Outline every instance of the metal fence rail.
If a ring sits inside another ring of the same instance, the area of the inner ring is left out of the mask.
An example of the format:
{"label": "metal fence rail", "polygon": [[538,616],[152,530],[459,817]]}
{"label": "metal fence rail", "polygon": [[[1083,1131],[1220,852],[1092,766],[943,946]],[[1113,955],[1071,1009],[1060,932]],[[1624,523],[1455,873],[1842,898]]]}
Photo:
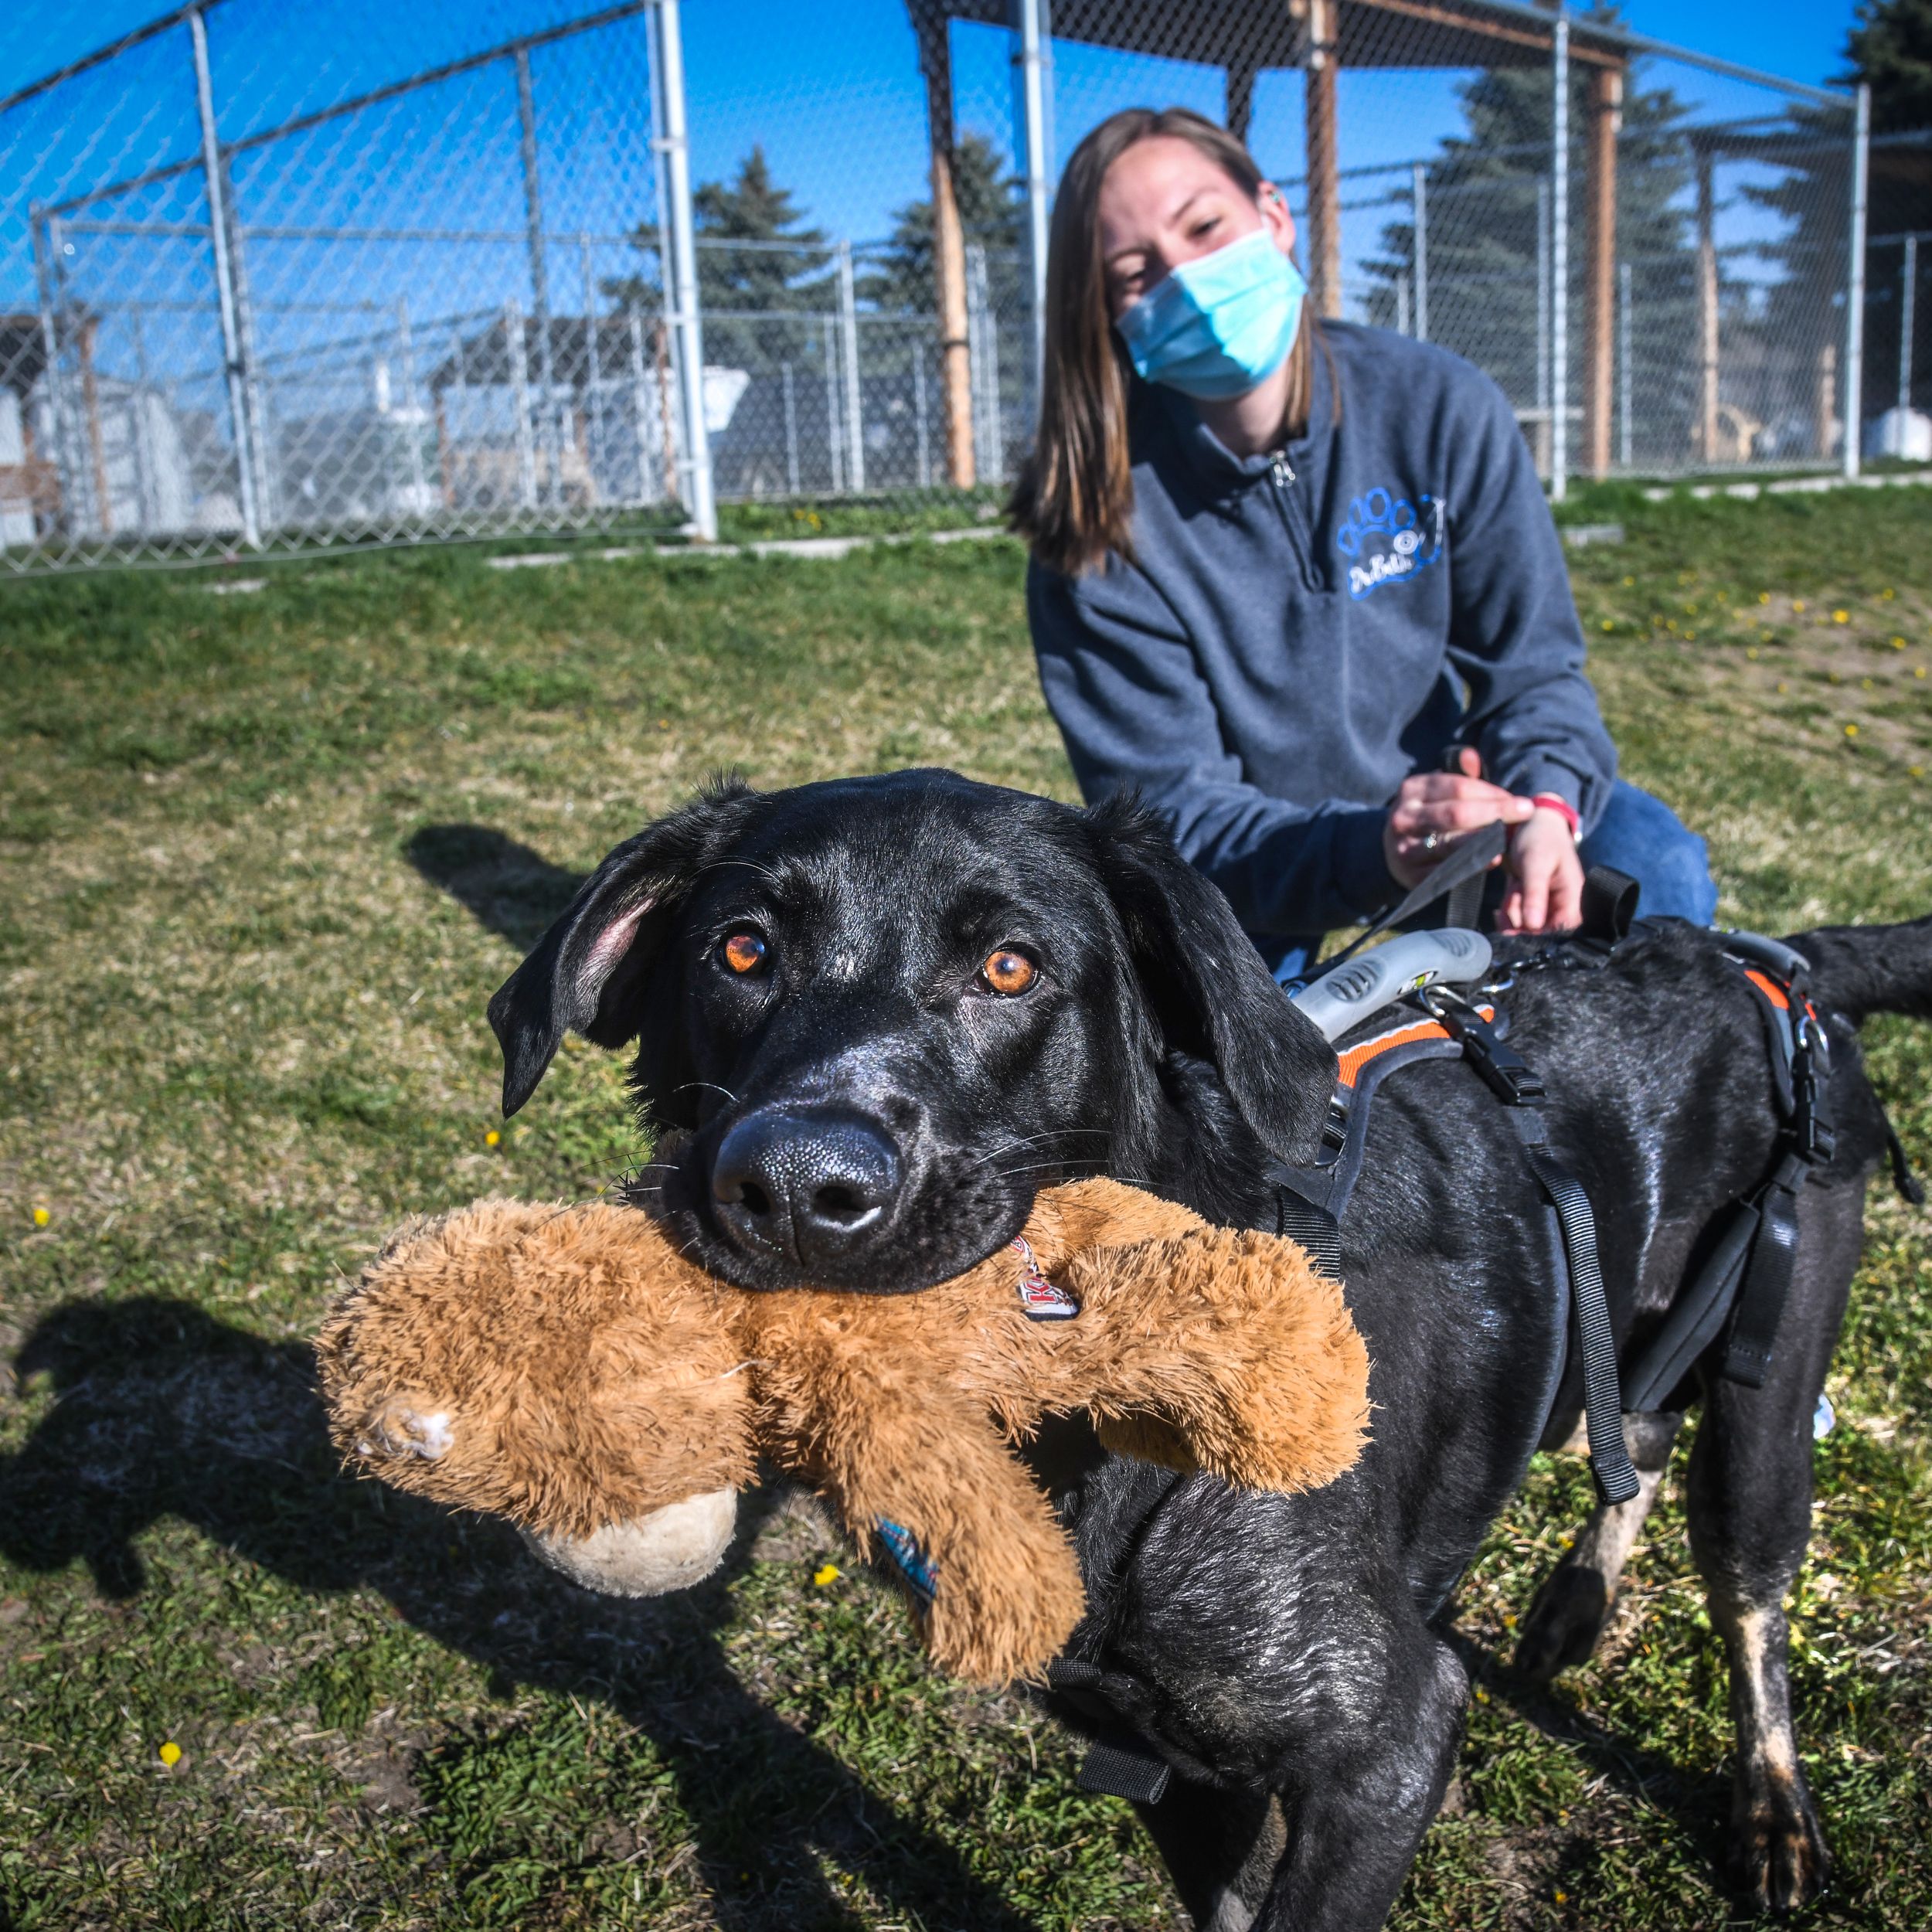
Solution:
{"label": "metal fence rail", "polygon": [[[268,0],[199,0],[0,105],[0,566],[17,571],[323,544],[401,542],[634,523],[716,532],[718,502],[938,504],[987,513],[1026,447],[1039,381],[1046,224],[1058,165],[1088,128],[1123,105],[1185,101],[1236,128],[1288,196],[1318,312],[1441,344],[1485,369],[1507,395],[1555,494],[1574,476],[1932,457],[1920,287],[1926,141],[1866,138],[1860,102],[1631,36],[1604,17],[1492,0],[852,0],[846,30],[897,50],[890,84],[849,80],[838,46],[782,73],[721,56],[719,0],[498,0],[416,18],[399,39],[376,0],[331,0],[300,16],[342,52],[315,71]],[[751,223],[764,128],[794,128],[801,109],[853,179],[829,230],[802,209]],[[750,128],[736,191],[708,130]],[[728,16],[740,41],[784,17],[753,5]]]}

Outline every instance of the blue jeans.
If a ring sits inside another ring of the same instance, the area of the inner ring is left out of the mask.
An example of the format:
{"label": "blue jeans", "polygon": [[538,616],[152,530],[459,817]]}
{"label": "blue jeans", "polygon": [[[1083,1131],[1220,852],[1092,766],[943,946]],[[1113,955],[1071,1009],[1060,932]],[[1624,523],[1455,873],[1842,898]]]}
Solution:
{"label": "blue jeans", "polygon": [[[1607,865],[1639,880],[1638,916],[1674,916],[1707,927],[1715,917],[1718,893],[1709,874],[1706,841],[1687,828],[1669,808],[1647,792],[1618,779],[1601,821],[1583,842],[1578,854],[1585,868]],[[1320,935],[1265,942],[1264,953],[1273,958],[1277,946],[1284,948],[1274,968],[1277,979],[1286,982],[1302,978],[1321,942]],[[1439,920],[1439,909],[1430,909],[1420,923]]]}

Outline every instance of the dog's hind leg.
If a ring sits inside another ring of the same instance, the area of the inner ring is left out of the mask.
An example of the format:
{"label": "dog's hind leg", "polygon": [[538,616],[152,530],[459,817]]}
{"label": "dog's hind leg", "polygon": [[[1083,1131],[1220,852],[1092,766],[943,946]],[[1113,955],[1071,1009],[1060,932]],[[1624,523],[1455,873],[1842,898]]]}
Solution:
{"label": "dog's hind leg", "polygon": [[1785,1600],[1804,1559],[1810,1529],[1814,1413],[1858,1254],[1863,1188],[1807,1188],[1802,1198],[1795,1273],[1764,1386],[1756,1390],[1713,1377],[1689,1464],[1687,1502],[1692,1548],[1706,1583],[1710,1618],[1726,1645],[1736,1743],[1731,1857],[1735,1884],[1760,1910],[1784,1914],[1804,1906],[1825,1888],[1830,1858],[1799,1760],[1791,1710]]}
{"label": "dog's hind leg", "polygon": [[1663,1412],[1624,1417],[1623,1433],[1640,1484],[1638,1495],[1623,1504],[1600,1505],[1539,1589],[1526,1617],[1514,1658],[1516,1668],[1536,1681],[1547,1682],[1563,1670],[1583,1662],[1593,1653],[1614,1604],[1621,1575],[1657,1494],[1682,1416],[1681,1413]]}

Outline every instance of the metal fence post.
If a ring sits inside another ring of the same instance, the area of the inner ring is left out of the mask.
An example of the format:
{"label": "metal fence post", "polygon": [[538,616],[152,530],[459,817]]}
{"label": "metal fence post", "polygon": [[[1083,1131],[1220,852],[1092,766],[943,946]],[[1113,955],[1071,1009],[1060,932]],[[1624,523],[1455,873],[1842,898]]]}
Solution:
{"label": "metal fence post", "polygon": [[502,325],[512,398],[520,497],[525,508],[535,508],[538,501],[538,485],[529,391],[527,337],[523,315],[514,303],[508,303],[503,308]]}
{"label": "metal fence post", "polygon": [[787,494],[796,498],[801,492],[799,450],[793,365],[787,360],[781,364],[781,369],[786,454]]}
{"label": "metal fence post", "polygon": [[1015,56],[1021,97],[1022,154],[1028,216],[1027,227],[1032,338],[1029,373],[1034,395],[1038,396],[1045,353],[1046,270],[1053,158],[1050,151],[1050,46],[1046,0],[1012,0],[1020,44]]}
{"label": "metal fence post", "polygon": [[1621,466],[1628,471],[1632,465],[1632,265],[1628,261],[1620,264],[1618,275],[1619,305],[1618,357],[1619,383],[1619,447]]}
{"label": "metal fence post", "polygon": [[1570,96],[1569,18],[1566,0],[1560,0],[1553,30],[1553,100],[1552,173],[1551,342],[1552,393],[1550,493],[1553,502],[1561,502],[1566,498],[1568,461],[1568,273]]}
{"label": "metal fence post", "polygon": [[1859,475],[1863,407],[1862,389],[1868,174],[1870,127],[1870,90],[1862,83],[1857,90],[1852,171],[1849,276],[1847,302],[1842,473],[1849,480]]}
{"label": "metal fence post", "polygon": [[600,353],[598,319],[595,313],[591,244],[588,233],[580,233],[580,247],[586,354],[585,460],[587,471],[587,490],[588,501],[594,505],[598,499],[597,457],[601,440]]}
{"label": "metal fence post", "polygon": [[1903,244],[1898,407],[1902,413],[1910,410],[1916,319],[1916,294],[1918,234],[1915,232],[1906,235]]}
{"label": "metal fence post", "polygon": [[1549,473],[1552,427],[1550,342],[1550,182],[1546,175],[1539,175],[1536,182],[1536,208],[1535,391],[1537,431],[1534,445],[1538,471],[1546,478]]}
{"label": "metal fence post", "polygon": [[824,381],[828,461],[832,492],[840,494],[845,488],[842,454],[843,440],[839,423],[837,342],[839,332],[836,316],[827,314],[820,318],[824,329]]}
{"label": "metal fence post", "polygon": [[657,492],[652,488],[648,454],[651,439],[651,397],[646,380],[642,311],[633,306],[629,311],[629,324],[634,430],[638,448],[638,500],[641,504],[656,500]]}
{"label": "metal fence post", "polygon": [[931,487],[929,417],[925,346],[916,335],[913,348],[912,364],[914,382],[914,406],[917,485],[922,490]]}
{"label": "metal fence post", "polygon": [[247,395],[247,369],[242,349],[230,254],[230,236],[224,196],[224,172],[216,124],[205,22],[199,6],[189,13],[206,191],[210,209],[210,232],[227,389],[236,454],[240,513],[244,539],[252,549],[261,543],[260,497],[256,452],[252,447]]}
{"label": "metal fence post", "polygon": [[695,251],[685,83],[679,0],[657,0],[650,17],[654,25],[652,73],[659,121],[652,145],[663,167],[670,231],[669,280],[673,294],[672,320],[679,347],[677,362],[689,492],[687,505],[696,532],[702,540],[716,541],[718,527],[703,393],[704,374],[699,292]]}
{"label": "metal fence post", "polygon": [[57,218],[42,216],[36,209],[30,218],[30,238],[36,272],[47,403],[56,474],[60,495],[57,522],[70,536],[74,532],[74,490],[70,478],[59,328],[53,264],[58,250]]}
{"label": "metal fence post", "polygon": [[866,485],[855,288],[851,244],[843,239],[837,243],[837,267],[845,374],[845,434],[849,449],[849,467],[851,488],[862,492]]}
{"label": "metal fence post", "polygon": [[273,529],[281,521],[277,464],[262,378],[253,296],[242,226],[230,157],[223,154],[221,162],[223,208],[227,229],[237,338],[243,372],[243,392],[250,447],[253,455],[259,518],[264,529]]}
{"label": "metal fence post", "polygon": [[540,393],[538,413],[547,474],[540,494],[554,505],[562,502],[562,454],[556,400],[547,267],[532,87],[527,47],[518,46],[514,59],[519,130],[519,148],[526,202],[526,236],[537,335],[537,369]]}
{"label": "metal fence post", "polygon": [[973,389],[977,474],[982,481],[997,484],[1004,474],[1004,457],[996,319],[992,308],[985,252],[983,245],[972,244],[967,248],[967,285],[969,349]]}
{"label": "metal fence post", "polygon": [[411,494],[410,510],[413,515],[425,514],[426,481],[423,459],[422,424],[417,393],[411,321],[406,296],[398,296],[396,308],[399,360],[401,368],[403,425],[406,438]]}
{"label": "metal fence post", "polygon": [[1414,332],[1417,340],[1429,340],[1428,298],[1428,229],[1427,172],[1425,163],[1417,162],[1412,168],[1412,247],[1414,301]]}

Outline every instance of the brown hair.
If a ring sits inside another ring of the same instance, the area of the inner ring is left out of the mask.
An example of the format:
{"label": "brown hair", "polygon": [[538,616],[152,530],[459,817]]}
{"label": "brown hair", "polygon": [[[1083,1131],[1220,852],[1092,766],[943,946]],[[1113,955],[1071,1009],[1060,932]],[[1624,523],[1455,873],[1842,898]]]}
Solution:
{"label": "brown hair", "polygon": [[[1009,521],[1041,563],[1071,575],[1097,567],[1110,551],[1129,557],[1133,500],[1128,439],[1131,366],[1109,316],[1097,214],[1101,185],[1111,165],[1130,147],[1149,138],[1172,136],[1190,142],[1258,202],[1264,179],[1244,145],[1226,129],[1189,109],[1126,109],[1100,124],[1075,148],[1062,177],[1053,215],[1048,256],[1044,363],[1038,434],[1009,502]],[[1310,308],[1292,349],[1287,427],[1294,434],[1306,425],[1313,317]]]}

